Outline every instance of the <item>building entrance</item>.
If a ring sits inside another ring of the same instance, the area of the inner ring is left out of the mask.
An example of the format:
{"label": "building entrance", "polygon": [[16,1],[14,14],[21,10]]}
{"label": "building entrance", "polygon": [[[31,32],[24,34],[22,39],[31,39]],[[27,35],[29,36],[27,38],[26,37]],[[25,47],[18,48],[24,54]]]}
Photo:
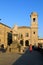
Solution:
{"label": "building entrance", "polygon": [[20,43],[23,47],[23,40],[20,40]]}
{"label": "building entrance", "polygon": [[29,46],[29,41],[27,39],[25,42],[25,46]]}

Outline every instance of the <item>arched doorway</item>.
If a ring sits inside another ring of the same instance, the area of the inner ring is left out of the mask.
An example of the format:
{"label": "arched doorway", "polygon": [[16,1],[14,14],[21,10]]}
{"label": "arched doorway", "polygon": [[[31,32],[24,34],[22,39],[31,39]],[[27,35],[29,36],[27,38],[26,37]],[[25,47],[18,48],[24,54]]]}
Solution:
{"label": "arched doorway", "polygon": [[23,47],[23,40],[20,40],[20,43]]}
{"label": "arched doorway", "polygon": [[29,41],[27,39],[25,42],[25,46],[29,46]]}

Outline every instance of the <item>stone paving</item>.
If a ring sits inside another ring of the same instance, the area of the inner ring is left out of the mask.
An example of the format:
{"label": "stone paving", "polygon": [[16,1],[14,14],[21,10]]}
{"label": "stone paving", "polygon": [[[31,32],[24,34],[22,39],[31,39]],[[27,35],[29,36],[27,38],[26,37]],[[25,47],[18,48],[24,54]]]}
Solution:
{"label": "stone paving", "polygon": [[43,53],[41,51],[33,50],[31,53],[28,49],[25,54],[23,54],[20,58],[16,60],[17,61],[12,64],[13,65],[43,65]]}
{"label": "stone paving", "polygon": [[12,65],[12,63],[16,61],[21,55],[16,53],[0,53],[0,65]]}
{"label": "stone paving", "polygon": [[31,53],[28,48],[27,51],[26,50],[24,54],[14,53],[0,53],[0,65],[43,65],[43,53],[39,52],[41,51],[33,50]]}

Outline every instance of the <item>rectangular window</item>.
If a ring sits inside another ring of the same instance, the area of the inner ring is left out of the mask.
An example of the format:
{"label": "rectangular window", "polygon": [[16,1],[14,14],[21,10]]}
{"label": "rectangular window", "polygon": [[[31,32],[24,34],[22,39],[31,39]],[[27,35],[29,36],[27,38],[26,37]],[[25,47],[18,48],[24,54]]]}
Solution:
{"label": "rectangular window", "polygon": [[30,36],[28,35],[30,34],[26,33],[26,37]]}

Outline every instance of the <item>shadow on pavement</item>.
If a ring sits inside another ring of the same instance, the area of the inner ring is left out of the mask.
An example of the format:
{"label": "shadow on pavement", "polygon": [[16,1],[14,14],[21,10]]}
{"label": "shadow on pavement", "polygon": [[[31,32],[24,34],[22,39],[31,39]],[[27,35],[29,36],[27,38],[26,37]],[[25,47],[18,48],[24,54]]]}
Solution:
{"label": "shadow on pavement", "polygon": [[16,60],[17,61],[12,64],[13,65],[43,65],[43,54],[42,54],[39,52],[34,50],[31,52],[30,53],[29,48],[21,57]]}

